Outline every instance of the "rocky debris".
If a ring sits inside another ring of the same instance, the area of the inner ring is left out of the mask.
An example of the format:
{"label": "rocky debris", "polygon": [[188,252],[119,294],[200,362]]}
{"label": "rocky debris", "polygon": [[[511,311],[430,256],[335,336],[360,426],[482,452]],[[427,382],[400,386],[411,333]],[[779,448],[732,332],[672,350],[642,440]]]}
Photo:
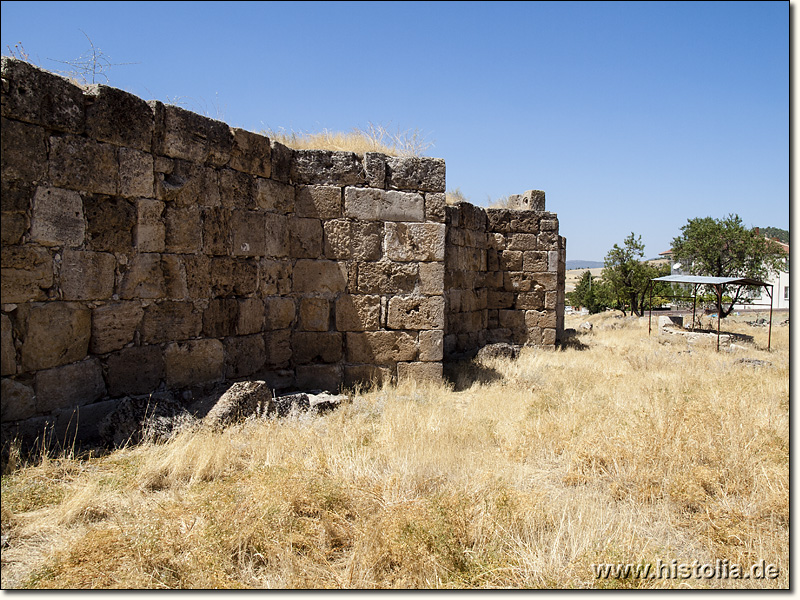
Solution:
{"label": "rocky debris", "polygon": [[282,417],[301,412],[309,411],[321,413],[328,412],[336,408],[349,397],[345,395],[334,395],[318,390],[307,393],[295,393],[277,397],[273,399],[273,408],[271,412],[277,416]]}
{"label": "rocky debris", "polygon": [[750,358],[740,358],[735,361],[735,364],[744,364],[742,365],[757,367],[772,366],[771,362],[758,359]]}
{"label": "rocky debris", "polygon": [[267,383],[263,381],[247,381],[235,383],[222,395],[203,420],[204,425],[215,427],[222,427],[244,419],[253,414],[265,415],[272,410],[273,400],[273,395]]}
{"label": "rocky debris", "polygon": [[586,321],[579,326],[579,329],[583,331],[592,331],[593,327],[592,323],[588,321]]}
{"label": "rocky debris", "polygon": [[145,431],[149,431],[149,436],[159,439],[170,436],[175,428],[176,418],[187,413],[181,404],[169,392],[153,393],[148,397],[126,397],[118,402],[118,406],[99,423],[98,430],[103,441],[110,445],[119,446],[129,443],[137,443],[142,440]]}
{"label": "rocky debris", "polygon": [[490,344],[485,346],[479,350],[476,356],[477,360],[498,359],[513,359],[518,356],[520,347],[512,344],[502,342],[500,343]]}
{"label": "rocky debris", "polygon": [[769,324],[769,320],[765,318],[761,317],[763,318],[758,318],[754,321],[748,321],[747,324],[753,327],[767,327]]}

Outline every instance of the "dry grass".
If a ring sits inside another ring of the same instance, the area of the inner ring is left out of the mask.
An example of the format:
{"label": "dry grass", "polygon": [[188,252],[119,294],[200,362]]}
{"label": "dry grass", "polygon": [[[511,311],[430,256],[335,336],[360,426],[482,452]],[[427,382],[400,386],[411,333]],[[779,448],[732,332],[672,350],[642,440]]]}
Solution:
{"label": "dry grass", "polygon": [[319,132],[302,132],[279,130],[266,130],[261,132],[271,139],[296,150],[323,150],[346,151],[358,153],[375,152],[393,156],[422,156],[433,145],[419,129],[399,130],[392,131],[385,125],[369,123],[366,128],[354,128],[348,132],[332,131],[325,129]]}
{"label": "dry grass", "polygon": [[[767,331],[727,321],[726,328],[756,336],[747,350],[729,353],[670,344],[658,336],[647,337],[647,320],[621,319],[605,314],[589,317],[595,329],[556,353],[527,348],[517,360],[460,365],[449,385],[403,385],[354,394],[351,403],[327,415],[247,422],[220,433],[189,432],[166,444],[132,447],[92,460],[48,459],[2,478],[3,529],[11,543],[2,553],[2,588],[198,588],[221,587],[314,588],[671,587],[789,587],[789,327],[773,327],[773,353],[764,352]],[[762,559],[781,568],[777,580],[671,579],[595,579],[590,564],[605,562],[655,563],[659,560],[710,563],[722,558],[748,566]],[[751,367],[735,362],[743,356],[767,360],[772,366]]]}

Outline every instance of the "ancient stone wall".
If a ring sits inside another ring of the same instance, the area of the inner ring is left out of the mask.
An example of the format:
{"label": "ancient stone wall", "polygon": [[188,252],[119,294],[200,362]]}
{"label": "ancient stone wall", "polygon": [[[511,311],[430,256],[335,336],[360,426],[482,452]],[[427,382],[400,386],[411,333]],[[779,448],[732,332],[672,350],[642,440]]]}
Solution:
{"label": "ancient stone wall", "polygon": [[95,424],[125,396],[145,396],[156,390],[178,390],[183,397],[223,381],[262,378],[276,389],[333,389],[372,379],[440,379],[446,339],[451,354],[500,339],[553,347],[563,303],[563,272],[553,268],[564,248],[555,215],[538,210],[488,211],[465,204],[445,206],[445,163],[440,159],[289,149],[266,138],[158,101],[147,102],[120,90],[100,85],[83,87],[23,62],[2,58],[2,435],[34,432],[51,423],[62,434],[70,423]]}

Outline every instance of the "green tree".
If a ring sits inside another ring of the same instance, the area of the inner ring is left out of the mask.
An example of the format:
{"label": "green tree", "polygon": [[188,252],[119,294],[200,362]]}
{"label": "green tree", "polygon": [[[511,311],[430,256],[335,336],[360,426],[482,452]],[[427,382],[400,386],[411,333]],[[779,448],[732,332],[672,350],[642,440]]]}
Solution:
{"label": "green tree", "polygon": [[[644,256],[644,245],[641,240],[641,236],[636,236],[633,232],[624,240],[622,248],[615,243],[604,259],[604,267],[601,277],[607,293],[611,300],[610,305],[626,314],[626,307],[637,316],[642,316],[648,306],[650,279],[669,274],[669,265],[658,266],[642,260]],[[660,283],[654,291],[654,295],[659,296],[669,292],[664,291],[668,286]]]}
{"label": "green tree", "polygon": [[601,286],[601,282],[592,276],[590,271],[586,270],[583,274],[578,282],[574,291],[566,294],[568,300],[571,306],[576,307],[583,307],[589,310],[590,314],[597,314],[609,306],[604,301],[604,291]]}
{"label": "green tree", "polygon": [[[765,280],[770,274],[788,267],[788,257],[779,245],[752,229],[745,227],[738,215],[732,214],[722,219],[714,219],[710,217],[690,219],[686,225],[681,228],[682,234],[672,241],[673,258],[683,265],[681,269],[692,274],[719,277],[735,277]],[[730,297],[730,305],[725,309],[723,299],[716,299],[717,308],[722,319],[728,316],[746,288],[742,286],[723,286],[722,295]]]}

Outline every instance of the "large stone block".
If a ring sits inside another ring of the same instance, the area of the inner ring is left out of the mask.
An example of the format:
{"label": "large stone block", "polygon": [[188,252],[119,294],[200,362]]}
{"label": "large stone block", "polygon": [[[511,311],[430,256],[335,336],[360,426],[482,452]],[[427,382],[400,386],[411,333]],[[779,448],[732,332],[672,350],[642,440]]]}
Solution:
{"label": "large stone block", "polygon": [[532,291],[535,285],[535,281],[532,274],[524,272],[503,272],[503,287],[505,291],[524,292]]}
{"label": "large stone block", "polygon": [[423,329],[442,329],[444,325],[444,298],[440,296],[394,296],[389,299],[387,322],[387,326],[392,329],[418,330]]}
{"label": "large stone block", "polygon": [[92,309],[91,334],[91,343],[90,347],[93,354],[105,354],[122,348],[133,341],[135,333],[138,329],[145,312],[138,302],[118,302]]}
{"label": "large stone block", "polygon": [[339,218],[342,214],[342,191],[339,186],[311,185],[309,186],[298,186],[296,191],[295,206],[295,212],[298,217],[316,218],[325,220]]}
{"label": "large stone block", "polygon": [[11,321],[7,315],[3,314],[0,318],[0,375],[4,376],[15,374],[17,365],[16,352],[13,339],[13,329]]}
{"label": "large stone block", "polygon": [[415,263],[396,263],[385,261],[373,262],[360,263],[358,267],[358,292],[363,293],[376,293],[385,294],[408,293],[414,292],[417,286],[419,275],[419,265]]}
{"label": "large stone block", "polygon": [[248,258],[215,257],[210,261],[210,269],[211,295],[215,297],[240,296],[247,296],[255,292],[258,286],[258,264],[254,259]]}
{"label": "large stone block", "polygon": [[165,254],[161,256],[161,266],[165,284],[165,298],[174,299],[182,300],[188,298],[188,287],[185,267],[182,257],[177,255]]}
{"label": "large stone block", "polygon": [[446,194],[442,193],[431,193],[429,192],[425,194],[425,210],[426,220],[440,223],[444,223],[446,219],[445,211],[446,203]]}
{"label": "large stone block", "polygon": [[486,209],[485,213],[488,220],[488,231],[494,233],[498,233],[509,234],[518,233],[539,234],[539,223],[542,217],[540,213],[525,211],[521,211],[506,209]]}
{"label": "large stone block", "polygon": [[65,248],[62,260],[61,271],[61,288],[64,300],[101,300],[110,298],[114,291],[116,261],[114,255],[109,253],[85,251],[76,251]]}
{"label": "large stone block", "polygon": [[61,408],[67,408],[89,404],[103,397],[107,393],[103,377],[102,368],[98,359],[89,359],[83,361],[37,372],[35,378],[36,402],[37,412],[45,414]]}
{"label": "large stone block", "polygon": [[419,264],[419,287],[418,291],[423,294],[432,295],[441,295],[444,291],[445,265],[440,262],[425,262]]}
{"label": "large stone block", "polygon": [[528,310],[524,312],[525,318],[526,327],[539,327],[543,329],[548,328],[555,328],[556,324],[556,315],[555,311],[537,310]]}
{"label": "large stone block", "polygon": [[386,161],[386,185],[391,188],[407,190],[416,190],[430,192],[445,192],[446,186],[446,168],[444,159],[421,157],[388,157]]}
{"label": "large stone block", "polygon": [[113,397],[128,395],[141,395],[150,393],[157,389],[164,378],[165,364],[160,346],[137,346],[123,349],[110,355],[106,361],[108,384],[108,394]]}
{"label": "large stone block", "polygon": [[231,223],[231,212],[228,208],[214,207],[202,209],[202,246],[204,254],[217,255],[230,255],[232,248]]}
{"label": "large stone block", "polygon": [[365,172],[359,158],[355,153],[349,152],[322,150],[295,150],[291,166],[291,179],[295,184],[335,185],[342,186],[363,184],[366,180]]}
{"label": "large stone block", "polygon": [[267,256],[280,258],[289,256],[289,230],[286,216],[273,213],[265,213],[265,218],[266,226],[265,253]]}
{"label": "large stone block", "polygon": [[400,361],[414,361],[417,356],[417,337],[408,333],[399,331],[376,331],[372,332],[346,332],[346,351],[347,361],[351,363],[360,363],[378,365],[390,365]]}
{"label": "large stone block", "polygon": [[296,262],[293,273],[293,291],[301,293],[314,292],[325,294],[332,294],[345,291],[348,281],[348,275],[346,265],[334,261],[301,259]]}
{"label": "large stone block", "polygon": [[106,252],[126,253],[130,252],[133,242],[133,237],[137,219],[136,209],[133,204],[123,198],[100,195],[86,195],[83,200],[83,214],[86,220],[85,239],[87,248],[95,251]]}
{"label": "large stone block", "polygon": [[193,254],[198,252],[202,245],[202,233],[203,227],[200,209],[196,207],[184,208],[174,207],[167,205],[164,214],[165,238],[165,251],[170,253],[187,254]]}
{"label": "large stone block", "polygon": [[246,210],[234,210],[231,215],[232,244],[234,256],[264,256],[266,252],[267,237],[266,222],[266,217],[264,213]]}
{"label": "large stone block", "polygon": [[292,282],[292,272],[293,270],[291,262],[287,260],[278,260],[262,259],[259,263],[259,292],[261,296],[285,295],[291,292]]}
{"label": "large stone block", "polygon": [[79,134],[83,132],[85,121],[83,90],[64,78],[34,66],[29,63],[9,57],[2,57],[2,77],[4,81],[2,95],[2,116],[42,125],[52,129]]}
{"label": "large stone block", "polygon": [[420,331],[419,336],[419,360],[427,362],[434,361],[441,361],[443,358],[443,348],[444,332],[441,330],[429,330],[427,331]]}
{"label": "large stone block", "polygon": [[[230,161],[233,144],[233,136],[228,125],[222,122],[211,119],[173,105],[161,105],[163,109],[156,109],[156,128],[155,145],[156,153],[175,158],[201,163],[206,162],[215,166],[222,166]],[[163,123],[158,123],[160,115],[163,115]],[[151,107],[160,104],[151,103]]]}
{"label": "large stone block", "polygon": [[445,238],[446,230],[444,224],[424,223],[396,223],[386,222],[385,244],[387,255],[391,260],[404,262],[417,261],[443,261],[445,257]]}
{"label": "large stone block", "polygon": [[119,148],[119,191],[121,196],[128,197],[153,197],[155,193],[154,162],[151,154],[128,148]]}
{"label": "large stone block", "polygon": [[270,139],[265,136],[254,133],[238,128],[232,128],[233,143],[229,165],[232,169],[259,176],[269,178],[272,172]]}
{"label": "large stone block", "polygon": [[0,215],[0,240],[3,246],[7,246],[20,244],[23,237],[30,227],[30,223],[28,215],[24,212],[17,212],[3,211]]}
{"label": "large stone block", "polygon": [[212,299],[203,313],[203,336],[211,338],[220,338],[235,335],[239,319],[239,300],[232,298],[223,298],[219,299]]}
{"label": "large stone block", "polygon": [[4,246],[0,252],[0,297],[3,303],[18,303],[41,300],[45,300],[47,296],[47,290],[53,286],[53,258],[45,248],[27,245],[25,246]]}
{"label": "large stone block", "polygon": [[201,339],[182,342],[175,342],[167,345],[164,352],[166,380],[167,387],[172,388],[188,387],[218,381],[223,378],[225,359],[224,347],[221,341],[214,339]]}
{"label": "large stone block", "polygon": [[199,336],[202,328],[202,315],[195,311],[192,303],[184,302],[165,301],[157,304],[153,304],[146,308],[144,314],[142,322],[142,339],[144,344],[156,344],[165,342],[190,339]]}
{"label": "large stone block", "polygon": [[0,122],[0,135],[2,151],[2,178],[8,180],[22,180],[29,183],[38,182],[46,178],[48,170],[47,155],[47,137],[44,129],[38,126],[3,118]]}
{"label": "large stone block", "polygon": [[32,387],[22,382],[16,381],[10,378],[3,377],[1,382],[0,397],[0,419],[3,423],[26,419],[35,416],[36,412],[36,407],[35,394]]}
{"label": "large stone block", "polygon": [[508,199],[508,208],[515,210],[527,210],[541,212],[545,211],[545,192],[541,190],[528,190],[522,194],[516,195],[510,195]]}
{"label": "large stone block", "polygon": [[538,239],[536,235],[527,233],[514,233],[510,235],[508,246],[509,250],[519,250],[524,251],[539,250]]}
{"label": "large stone block", "polygon": [[147,102],[127,92],[104,85],[95,84],[87,87],[85,92],[86,114],[86,132],[90,137],[104,142],[150,152],[154,127],[153,113]]}
{"label": "large stone block", "polygon": [[330,302],[324,298],[309,297],[300,299],[299,320],[299,328],[303,331],[311,331],[324,332],[329,330],[330,320]]}
{"label": "large stone block", "polygon": [[264,334],[265,343],[266,365],[272,368],[284,368],[289,365],[289,362],[292,356],[291,339],[291,330],[270,331]]}
{"label": "large stone block", "polygon": [[341,366],[335,365],[303,365],[296,368],[296,382],[298,388],[307,390],[314,389],[320,389],[333,393],[337,392],[342,382],[343,376]]}
{"label": "large stone block", "polygon": [[229,337],[223,340],[225,355],[225,379],[236,379],[253,375],[262,369],[266,361],[265,343],[263,335]]}
{"label": "large stone block", "polygon": [[545,294],[543,290],[536,290],[536,291],[521,293],[516,296],[515,308],[521,310],[544,310]]}
{"label": "large stone block", "polygon": [[258,333],[263,331],[265,326],[265,307],[264,302],[260,297],[252,298],[239,299],[238,318],[236,328],[237,335],[246,335]]}
{"label": "large stone block", "polygon": [[294,299],[281,297],[272,297],[265,300],[265,327],[269,330],[275,330],[286,329],[292,326],[294,322],[296,314],[296,307]]}
{"label": "large stone block", "polygon": [[177,207],[216,207],[221,206],[219,176],[218,171],[210,167],[180,160],[174,160],[157,157],[153,167],[156,172],[156,198],[166,202],[172,203]]}
{"label": "large stone block", "polygon": [[165,225],[162,216],[164,209],[164,202],[152,199],[140,199],[135,202],[137,219],[134,234],[135,247],[138,252],[162,252],[165,247]]}
{"label": "large stone block", "polygon": [[343,385],[348,388],[359,386],[370,386],[375,385],[379,386],[389,382],[393,379],[393,370],[391,367],[363,364],[365,365],[344,365],[344,372]]}
{"label": "large stone block", "polygon": [[342,334],[337,332],[315,332],[295,331],[292,336],[292,356],[295,364],[335,363],[340,361],[343,357],[342,340]]}
{"label": "large stone block", "polygon": [[382,252],[383,223],[377,222],[360,222],[341,219],[324,222],[325,257],[341,260],[352,259],[367,261],[380,259]]}
{"label": "large stone block", "polygon": [[381,308],[380,295],[342,295],[336,301],[336,330],[341,331],[357,331],[378,330]]}
{"label": "large stone block", "polygon": [[443,376],[443,366],[441,362],[402,362],[397,364],[397,375],[399,381],[410,380],[420,382],[424,381],[435,382],[441,381]]}
{"label": "large stone block", "polygon": [[80,196],[77,192],[50,187],[38,186],[34,195],[32,205],[31,240],[47,246],[78,246],[83,243],[85,234],[85,225],[82,201]]}
{"label": "large stone block", "polygon": [[425,220],[425,208],[423,196],[417,193],[377,190],[379,189],[347,187],[345,191],[345,198],[344,213],[346,217],[369,221],[419,222]]}
{"label": "large stone block", "polygon": [[220,200],[223,206],[231,208],[250,209],[250,210],[258,208],[256,196],[256,178],[249,174],[226,168],[219,171],[219,178]]}
{"label": "large stone block", "polygon": [[295,206],[295,186],[270,179],[258,178],[256,182],[256,199],[258,208],[281,214],[285,214],[294,212]]}
{"label": "large stone block", "polygon": [[166,287],[160,254],[154,253],[135,254],[127,264],[121,267],[120,297],[124,299],[140,298],[145,299],[154,299],[163,298],[166,294]]}
{"label": "large stone block", "polygon": [[383,189],[385,187],[386,169],[386,162],[387,156],[381,153],[365,152],[363,163],[368,187]]}
{"label": "large stone block", "polygon": [[99,194],[115,195],[118,189],[119,169],[117,148],[109,144],[99,143],[87,138],[72,136],[50,136],[49,169],[51,182],[58,187]]}
{"label": "large stone block", "polygon": [[323,237],[323,228],[320,220],[311,218],[291,218],[288,220],[289,242],[289,255],[293,258],[318,258],[322,255]]}
{"label": "large stone block", "polygon": [[91,315],[89,310],[79,306],[62,302],[52,302],[47,304],[31,306],[25,323],[21,353],[22,367],[24,371],[34,371],[63,365],[81,360],[86,357],[91,335]]}

